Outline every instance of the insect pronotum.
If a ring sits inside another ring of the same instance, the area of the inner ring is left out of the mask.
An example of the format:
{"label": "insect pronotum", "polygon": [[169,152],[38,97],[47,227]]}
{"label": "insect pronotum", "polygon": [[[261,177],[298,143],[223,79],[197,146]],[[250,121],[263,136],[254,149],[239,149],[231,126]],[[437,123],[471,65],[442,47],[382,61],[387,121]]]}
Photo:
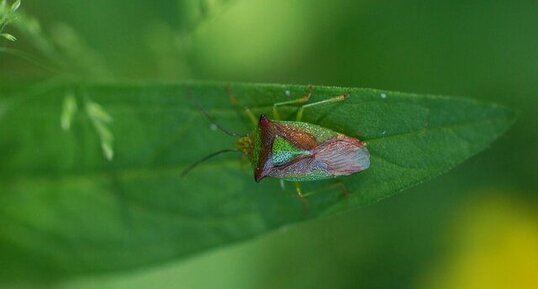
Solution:
{"label": "insect pronotum", "polygon": [[[253,122],[255,129],[250,133],[242,135],[232,132],[220,126],[213,119],[203,108],[199,107],[202,114],[219,129],[231,136],[240,136],[236,142],[237,149],[229,149],[216,152],[204,158],[185,169],[184,175],[200,163],[222,153],[234,151],[242,152],[251,162],[254,172],[254,180],[258,182],[267,177],[277,178],[283,181],[290,181],[295,182],[297,194],[304,201],[307,194],[302,193],[300,182],[330,179],[353,174],[367,169],[370,165],[369,153],[366,147],[366,143],[360,140],[318,125],[302,121],[304,110],[313,107],[344,101],[349,95],[340,95],[316,102],[308,103],[311,96],[311,86],[303,97],[297,99],[273,104],[272,113],[272,120],[263,113],[257,118],[248,107],[244,109],[246,114]],[[294,121],[281,120],[278,108],[287,105],[300,105]],[[230,99],[233,105],[237,105],[235,98],[230,92]],[[343,193],[348,192],[342,182],[336,184],[341,186]]]}

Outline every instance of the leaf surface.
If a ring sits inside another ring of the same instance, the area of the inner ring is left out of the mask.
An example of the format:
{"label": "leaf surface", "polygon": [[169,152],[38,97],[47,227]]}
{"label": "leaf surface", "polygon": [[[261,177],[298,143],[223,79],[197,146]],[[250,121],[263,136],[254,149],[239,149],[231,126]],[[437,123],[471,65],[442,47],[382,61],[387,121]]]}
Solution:
{"label": "leaf surface", "polygon": [[[337,179],[345,184],[351,193],[345,198],[334,180],[304,183],[303,192],[317,192],[308,198],[308,214],[296,196],[292,183],[282,189],[278,180],[270,179],[255,184],[249,163],[237,154],[223,155],[202,164],[185,177],[180,177],[182,170],[202,157],[218,150],[235,147],[235,140],[213,128],[193,105],[194,98],[224,127],[244,133],[254,128],[242,109],[247,106],[257,115],[263,112],[270,115],[273,103],[301,97],[305,92],[306,86],[188,82],[180,84],[126,84],[58,86],[41,93],[12,96],[6,92],[0,98],[0,265],[0,280],[10,282],[21,278],[54,279],[70,275],[98,273],[135,268],[182,258],[212,248],[251,238],[286,225],[363,206],[387,197],[447,171],[485,148],[508,128],[514,119],[514,112],[504,107],[465,99],[391,92],[369,89],[326,87],[314,87],[311,102],[346,93],[350,95],[347,101],[305,109],[303,120],[367,141],[371,157],[371,168],[361,173]],[[282,118],[293,119],[298,106],[281,108]],[[230,102],[230,93],[238,103],[235,108]]]}

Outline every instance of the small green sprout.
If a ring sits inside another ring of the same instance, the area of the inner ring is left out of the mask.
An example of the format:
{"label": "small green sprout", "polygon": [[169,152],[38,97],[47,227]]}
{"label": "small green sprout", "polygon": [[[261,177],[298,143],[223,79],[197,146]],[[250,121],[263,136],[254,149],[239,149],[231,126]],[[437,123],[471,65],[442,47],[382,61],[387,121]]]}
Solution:
{"label": "small green sprout", "polygon": [[15,1],[10,6],[6,0],[2,0],[0,3],[0,37],[10,41],[16,41],[16,37],[11,34],[7,33],[1,33],[7,25],[17,19],[15,13],[19,8],[21,4],[20,0]]}
{"label": "small green sprout", "polygon": [[104,156],[108,161],[112,160],[114,155],[113,146],[114,137],[108,126],[113,120],[111,116],[102,108],[102,106],[95,102],[88,100],[85,104],[85,109],[86,113],[92,122],[99,136],[100,140],[101,148],[103,152]]}
{"label": "small green sprout", "polygon": [[63,130],[67,131],[70,129],[73,119],[78,108],[74,94],[70,91],[65,97],[63,101],[63,105],[61,117],[61,126]]}

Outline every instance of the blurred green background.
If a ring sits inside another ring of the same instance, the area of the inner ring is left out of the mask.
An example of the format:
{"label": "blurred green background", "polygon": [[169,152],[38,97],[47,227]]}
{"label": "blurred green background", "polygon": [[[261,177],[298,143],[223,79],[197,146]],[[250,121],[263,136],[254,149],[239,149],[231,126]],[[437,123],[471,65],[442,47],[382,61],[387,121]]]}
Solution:
{"label": "blurred green background", "polygon": [[[457,0],[447,1],[242,0],[142,1],[26,0],[21,9],[39,20],[43,29],[55,42],[84,50],[87,59],[79,59],[75,48],[72,56],[80,62],[70,66],[84,71],[89,78],[108,81],[121,80],[177,81],[187,79],[289,83],[380,88],[390,90],[463,96],[501,103],[519,111],[518,123],[488,149],[446,175],[364,209],[290,227],[248,242],[208,252],[183,261],[112,275],[84,276],[54,284],[21,284],[20,288],[46,287],[57,288],[538,288],[538,133],[538,1]],[[0,83],[47,79],[50,73],[6,54],[0,56]],[[6,44],[39,57],[44,51],[36,48],[36,39],[26,39],[14,29],[8,30],[20,40]]]}

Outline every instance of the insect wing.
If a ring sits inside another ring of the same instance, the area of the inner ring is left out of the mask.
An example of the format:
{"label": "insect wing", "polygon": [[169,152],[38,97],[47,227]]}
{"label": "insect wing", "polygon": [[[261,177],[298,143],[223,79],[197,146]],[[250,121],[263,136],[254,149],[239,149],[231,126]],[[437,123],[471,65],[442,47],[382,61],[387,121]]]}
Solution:
{"label": "insect wing", "polygon": [[[263,114],[260,118],[256,147],[260,150],[254,153],[258,156],[255,171],[255,180],[259,181],[267,176],[281,178],[286,180],[301,181],[317,180],[352,174],[367,169],[370,164],[369,153],[363,142],[355,138],[346,136],[316,125],[300,122],[288,122],[272,121]],[[295,149],[290,149],[291,145]]]}
{"label": "insect wing", "polygon": [[312,158],[313,157],[317,165],[325,170],[328,175],[334,176],[347,175],[367,169],[370,164],[369,152],[362,142],[354,138],[341,135],[328,140],[314,149]]}

